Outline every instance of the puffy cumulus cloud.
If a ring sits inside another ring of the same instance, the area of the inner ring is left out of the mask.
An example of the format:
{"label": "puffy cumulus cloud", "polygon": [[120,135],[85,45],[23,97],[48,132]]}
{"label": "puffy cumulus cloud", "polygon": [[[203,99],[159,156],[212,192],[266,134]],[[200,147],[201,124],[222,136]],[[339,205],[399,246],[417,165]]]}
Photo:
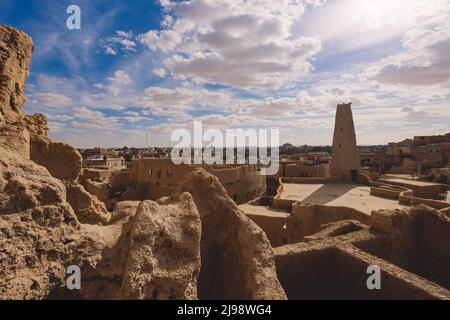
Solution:
{"label": "puffy cumulus cloud", "polygon": [[152,118],[140,116],[128,116],[121,118],[123,119],[130,123],[145,122],[154,120]]}
{"label": "puffy cumulus cloud", "polygon": [[134,104],[137,106],[145,109],[152,114],[159,116],[166,116],[178,119],[186,119],[191,117],[186,112],[195,110],[196,108],[206,110],[208,109],[223,110],[231,103],[232,98],[228,93],[220,91],[211,91],[197,87],[187,87],[173,88],[151,87],[144,90],[144,95],[134,99]]}
{"label": "puffy cumulus cloud", "polygon": [[197,121],[201,121],[205,127],[216,128],[220,129],[235,128],[249,128],[268,127],[274,124],[272,120],[248,115],[226,114],[228,115],[213,114],[199,117],[195,117]]}
{"label": "puffy cumulus cloud", "polygon": [[404,107],[400,110],[403,112],[409,117],[411,117],[417,119],[422,119],[427,117],[430,116],[429,112],[428,112],[424,110],[417,110],[416,108],[410,107]]}
{"label": "puffy cumulus cloud", "polygon": [[152,121],[153,119],[149,117],[144,116],[139,113],[135,111],[126,111],[122,113],[125,115],[120,118],[130,123],[145,122]]}
{"label": "puffy cumulus cloud", "polygon": [[140,37],[140,40],[150,48],[153,50],[160,50],[164,52],[168,52],[172,50],[179,44],[182,42],[182,36],[178,33],[172,30],[168,30],[160,31],[151,30],[145,34]]}
{"label": "puffy cumulus cloud", "polygon": [[403,37],[402,45],[406,52],[388,57],[376,65],[371,67],[368,72],[371,78],[383,83],[398,85],[416,86],[449,85],[450,79],[450,1],[446,0],[436,0],[432,1],[427,1],[423,6],[423,10],[418,11],[415,16],[415,24]]}
{"label": "puffy cumulus cloud", "polygon": [[128,55],[136,51],[136,38],[131,31],[128,32],[119,30],[112,36],[100,39],[100,45],[103,49],[105,54],[110,55],[116,55],[120,52],[124,53],[124,54]]}
{"label": "puffy cumulus cloud", "polygon": [[132,83],[131,79],[127,73],[121,70],[119,70],[115,72],[113,77],[109,77],[108,80],[109,80],[113,83],[118,84],[130,84]]}
{"label": "puffy cumulus cloud", "polygon": [[253,99],[237,100],[231,108],[231,110],[244,114],[251,114],[266,117],[286,117],[298,114],[302,114],[322,112],[327,112],[335,107],[337,103],[341,103],[343,101],[339,95],[331,94],[312,95],[307,91],[302,90],[298,92],[296,96],[292,97],[282,97],[278,98],[274,97],[270,97],[263,99]]}
{"label": "puffy cumulus cloud", "polygon": [[[204,129],[212,128],[225,131],[226,129],[239,128],[252,128],[269,127],[274,124],[272,120],[255,117],[248,115],[224,114],[212,114],[194,118],[198,121],[202,123]],[[194,119],[189,119],[191,120],[181,122],[171,121],[152,126],[148,128],[151,133],[165,134],[169,137],[172,132],[177,129],[186,129],[192,132],[193,128]]]}
{"label": "puffy cumulus cloud", "polygon": [[122,111],[126,109],[126,108],[120,105],[111,105],[106,108],[109,109],[117,111]]}
{"label": "puffy cumulus cloud", "polygon": [[79,107],[73,109],[72,114],[74,118],[77,118],[77,120],[72,121],[68,124],[73,127],[89,129],[94,129],[113,130],[118,128],[122,126],[122,125],[117,117],[112,117],[104,115],[102,112],[94,110],[89,109],[85,107]]}
{"label": "puffy cumulus cloud", "polygon": [[419,110],[427,105],[436,104],[448,103],[448,88],[440,86],[416,86],[413,90],[407,86],[402,86],[386,83],[381,83],[368,76],[366,72],[366,65],[357,65],[345,71],[349,73],[333,74],[326,74],[320,79],[316,78],[312,87],[308,90],[313,97],[318,97],[328,105],[330,110],[334,110],[337,103],[347,102],[351,102],[356,114],[360,108],[370,108],[393,107],[399,110],[404,106],[416,107]]}
{"label": "puffy cumulus cloud", "polygon": [[[119,96],[123,90],[125,88],[131,85],[133,82],[130,77],[125,71],[121,70],[116,70],[114,74],[106,79],[107,84],[99,83],[94,84],[94,87],[105,91],[114,97]],[[85,104],[91,103],[92,98],[97,98],[104,99],[107,94],[101,93],[98,94],[91,97],[84,97]]]}
{"label": "puffy cumulus cloud", "polygon": [[75,119],[74,118],[74,117],[67,114],[49,114],[51,115],[47,115],[48,120],[58,122],[63,122],[71,120]]}
{"label": "puffy cumulus cloud", "polygon": [[154,69],[153,70],[153,74],[154,74],[159,77],[164,78],[166,75],[166,70],[163,68],[156,68]]}
{"label": "puffy cumulus cloud", "polygon": [[312,69],[310,61],[321,48],[320,40],[308,37],[294,37],[291,31],[293,25],[303,13],[307,4],[318,5],[324,1],[292,0],[281,0],[277,1],[261,0],[254,1],[198,0],[175,2],[165,0],[160,2],[168,14],[162,24],[163,29],[159,31],[152,30],[140,36],[139,40],[153,50],[159,50],[170,55],[163,61],[165,67],[171,71],[174,76],[183,79],[192,79],[198,82],[211,82],[244,88],[263,87],[279,87],[289,81],[297,79]]}
{"label": "puffy cumulus cloud", "polygon": [[36,93],[32,94],[29,100],[30,104],[40,105],[44,107],[56,107],[54,108],[62,107],[66,107],[71,105],[73,100],[69,97],[62,94],[47,92],[39,92],[41,93]]}
{"label": "puffy cumulus cloud", "polygon": [[184,123],[174,122],[166,122],[160,124],[148,127],[148,131],[152,133],[153,134],[161,134],[166,136],[166,141],[168,140],[167,137],[169,137],[170,139],[170,134],[174,131],[178,129],[188,129],[189,131],[188,124]]}
{"label": "puffy cumulus cloud", "polygon": [[[328,130],[331,132],[334,121],[333,117],[315,119],[311,119],[298,117],[287,120],[283,119],[262,118],[258,116],[229,114],[213,114],[194,118],[196,121],[201,121],[203,130],[212,129],[216,129],[221,131],[225,135],[227,129],[242,129],[246,130],[253,129],[257,130],[260,129],[279,128],[282,140],[287,141],[285,137],[294,137],[291,141],[298,142],[299,136],[298,137],[299,130],[305,129],[312,130]],[[157,135],[163,139],[168,140],[173,132],[178,129],[185,129],[192,133],[194,129],[193,118],[189,121],[179,122],[166,122],[148,127],[148,131],[153,135]],[[304,143],[312,141],[305,140]]]}

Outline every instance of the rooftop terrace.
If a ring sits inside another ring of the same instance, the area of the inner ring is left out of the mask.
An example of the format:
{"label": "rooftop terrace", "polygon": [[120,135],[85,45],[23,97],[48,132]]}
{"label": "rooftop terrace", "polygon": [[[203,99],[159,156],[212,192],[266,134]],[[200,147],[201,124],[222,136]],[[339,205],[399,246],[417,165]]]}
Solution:
{"label": "rooftop terrace", "polygon": [[348,207],[370,215],[373,210],[384,209],[398,209],[406,207],[399,204],[398,201],[394,200],[370,195],[370,187],[353,184],[339,183],[328,183],[326,184],[284,184],[283,190],[280,195],[280,199],[292,200],[319,205],[335,206]]}

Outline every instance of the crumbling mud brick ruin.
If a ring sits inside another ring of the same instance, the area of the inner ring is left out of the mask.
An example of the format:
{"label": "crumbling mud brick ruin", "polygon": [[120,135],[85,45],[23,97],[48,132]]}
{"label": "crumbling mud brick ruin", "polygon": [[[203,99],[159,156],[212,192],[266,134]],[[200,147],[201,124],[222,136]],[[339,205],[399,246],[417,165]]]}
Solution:
{"label": "crumbling mud brick ruin", "polygon": [[[265,178],[259,175],[257,166],[210,167],[206,166],[174,166],[166,160],[143,159],[134,163],[130,171],[111,175],[99,170],[83,170],[81,156],[72,146],[49,140],[45,115],[24,115],[25,89],[33,48],[32,39],[21,31],[0,25],[0,299],[323,299],[327,298],[344,299],[450,299],[450,204],[432,198],[444,186],[399,185],[361,171],[351,159],[331,165],[330,177],[304,178],[278,177],[275,195],[269,195]],[[337,123],[352,125],[342,132],[337,128],[336,144],[351,151],[357,141],[345,137],[354,135],[350,106],[341,108],[345,118]],[[82,278],[82,290],[69,290],[66,285],[67,267],[80,266]],[[367,266],[380,266],[382,287],[379,291],[366,288]],[[346,191],[356,189],[370,205],[364,207]],[[323,200],[330,193],[342,192],[343,199]],[[345,185],[349,180],[356,185]]]}

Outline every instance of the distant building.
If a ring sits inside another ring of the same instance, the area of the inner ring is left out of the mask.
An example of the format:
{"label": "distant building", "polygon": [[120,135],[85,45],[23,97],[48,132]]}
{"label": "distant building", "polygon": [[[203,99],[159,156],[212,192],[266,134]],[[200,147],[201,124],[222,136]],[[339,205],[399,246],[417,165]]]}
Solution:
{"label": "distant building", "polygon": [[125,167],[125,162],[123,157],[114,157],[102,156],[104,157],[94,158],[84,159],[83,164],[84,167],[90,168],[107,169],[111,171],[112,172],[117,172],[123,170]]}
{"label": "distant building", "polygon": [[384,173],[386,154],[382,152],[369,152],[365,153],[359,153],[360,166],[371,169],[376,172],[380,174]]}
{"label": "distant building", "polygon": [[437,168],[448,167],[450,164],[450,134],[445,135],[425,136],[417,136],[412,139],[407,139],[397,143],[389,143],[385,161],[385,168],[390,173],[429,173],[432,168]]}

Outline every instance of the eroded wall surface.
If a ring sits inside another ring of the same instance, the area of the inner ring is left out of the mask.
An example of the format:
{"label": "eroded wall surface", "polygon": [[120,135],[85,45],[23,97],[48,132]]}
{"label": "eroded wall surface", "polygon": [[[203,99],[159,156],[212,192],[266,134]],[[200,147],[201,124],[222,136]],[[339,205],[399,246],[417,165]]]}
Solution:
{"label": "eroded wall surface", "polygon": [[151,199],[155,200],[168,195],[173,191],[179,182],[188,174],[201,167],[206,171],[216,176],[227,191],[228,195],[237,203],[244,203],[263,195],[266,191],[266,177],[260,174],[256,165],[241,165],[233,167],[229,166],[189,165],[176,165],[169,159],[136,159],[132,164],[130,171],[130,188],[125,196],[128,199]]}

